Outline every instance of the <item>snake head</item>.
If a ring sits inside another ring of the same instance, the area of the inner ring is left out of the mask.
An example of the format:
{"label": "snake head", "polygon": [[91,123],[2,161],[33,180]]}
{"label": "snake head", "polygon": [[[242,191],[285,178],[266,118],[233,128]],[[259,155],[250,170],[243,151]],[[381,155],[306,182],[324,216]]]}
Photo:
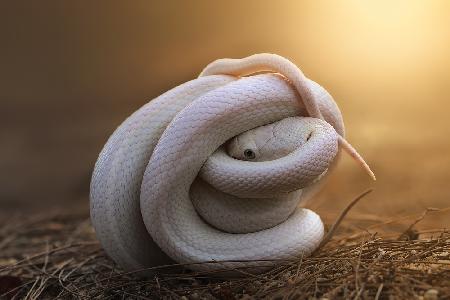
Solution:
{"label": "snake head", "polygon": [[227,149],[228,155],[238,160],[251,161],[267,161],[280,158],[289,154],[306,143],[311,136],[313,129],[304,122],[299,122],[299,117],[291,117],[263,126],[252,129],[232,138],[227,144]]}
{"label": "snake head", "polygon": [[245,132],[233,138],[228,142],[227,147],[227,151],[230,156],[234,158],[239,160],[252,161],[259,161],[260,156],[259,147],[262,141],[266,138],[269,132],[268,130],[259,130],[263,127],[259,127]]}

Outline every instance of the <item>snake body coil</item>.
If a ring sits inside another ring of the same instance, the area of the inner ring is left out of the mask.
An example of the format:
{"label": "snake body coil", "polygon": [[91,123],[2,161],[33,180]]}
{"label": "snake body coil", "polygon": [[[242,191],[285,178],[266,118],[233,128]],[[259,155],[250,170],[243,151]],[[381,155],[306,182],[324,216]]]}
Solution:
{"label": "snake body coil", "polygon": [[[228,261],[225,265],[230,267],[267,265],[264,260],[293,258],[311,253],[322,240],[324,229],[319,216],[310,210],[298,206],[299,201],[309,198],[320,182],[323,175],[336,161],[339,144],[370,170],[353,148],[343,139],[344,129],[341,113],[331,96],[319,85],[305,77],[297,67],[282,57],[271,54],[259,54],[240,60],[219,60],[209,65],[198,78],[176,87],[143,106],[120,125],[105,145],[97,161],[91,183],[91,217],[97,236],[108,255],[127,270],[137,270],[174,261],[188,264],[191,269],[212,269],[223,268],[224,264],[200,264],[206,261]],[[242,77],[260,71],[280,72]],[[250,136],[254,137],[248,149],[240,149],[250,140]],[[295,141],[293,149],[286,149],[285,145]],[[238,157],[241,152],[248,156],[246,161]],[[274,127],[281,128],[273,138]],[[269,146],[271,138],[276,146]]]}

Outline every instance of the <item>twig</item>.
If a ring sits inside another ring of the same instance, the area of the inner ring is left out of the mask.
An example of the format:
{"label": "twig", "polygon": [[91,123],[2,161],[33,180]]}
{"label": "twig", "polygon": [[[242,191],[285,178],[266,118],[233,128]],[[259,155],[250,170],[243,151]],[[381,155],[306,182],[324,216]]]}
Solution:
{"label": "twig", "polygon": [[335,233],[337,228],[350,210],[355,205],[364,197],[373,191],[373,189],[368,189],[359,195],[347,205],[347,206],[341,213],[338,218],[332,226],[329,231],[325,236],[322,241],[319,245],[318,249],[319,249],[325,246],[331,239]]}

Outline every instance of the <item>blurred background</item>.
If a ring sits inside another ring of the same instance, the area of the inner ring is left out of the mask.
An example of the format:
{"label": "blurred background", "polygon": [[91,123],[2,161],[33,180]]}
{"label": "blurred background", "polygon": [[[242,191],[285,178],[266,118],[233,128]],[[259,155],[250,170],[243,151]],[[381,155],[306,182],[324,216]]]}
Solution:
{"label": "blurred background", "polygon": [[[277,53],[294,61],[307,76],[321,84],[334,96],[344,115],[348,139],[360,152],[376,173],[378,181],[374,184],[353,161],[344,155],[337,169],[311,206],[323,213],[337,213],[357,194],[371,186],[376,190],[355,208],[362,214],[394,216],[421,213],[426,207],[445,208],[450,205],[450,3],[446,1],[351,1],[312,1],[166,1],[159,3],[152,1],[114,2],[108,1],[26,1],[2,2],[0,8],[0,210],[4,213],[27,213],[57,209],[75,209],[87,212],[90,176],[97,156],[109,136],[124,119],[148,101],[173,87],[196,77],[203,67],[217,58],[238,58],[261,52]],[[434,226],[444,227],[450,225],[449,215],[437,214],[432,219]]]}

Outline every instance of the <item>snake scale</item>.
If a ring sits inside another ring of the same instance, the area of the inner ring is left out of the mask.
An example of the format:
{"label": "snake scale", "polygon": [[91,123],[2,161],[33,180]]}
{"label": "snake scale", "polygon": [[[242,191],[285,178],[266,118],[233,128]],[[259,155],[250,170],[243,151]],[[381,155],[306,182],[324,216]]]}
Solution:
{"label": "snake scale", "polygon": [[[213,270],[228,267],[265,267],[268,260],[289,259],[309,254],[316,249],[324,236],[324,227],[319,216],[311,210],[300,207],[299,203],[311,197],[320,186],[323,176],[335,165],[340,147],[344,149],[373,176],[367,164],[344,138],[344,126],[341,112],[330,94],[318,84],[307,78],[292,62],[278,55],[263,53],[240,59],[220,59],[207,66],[198,78],[173,88],[145,105],[124,121],[110,137],[99,156],[92,176],[90,198],[91,217],[97,236],[108,255],[126,270],[139,270],[176,261],[196,270]],[[201,263],[208,261],[224,261],[220,264]]]}

